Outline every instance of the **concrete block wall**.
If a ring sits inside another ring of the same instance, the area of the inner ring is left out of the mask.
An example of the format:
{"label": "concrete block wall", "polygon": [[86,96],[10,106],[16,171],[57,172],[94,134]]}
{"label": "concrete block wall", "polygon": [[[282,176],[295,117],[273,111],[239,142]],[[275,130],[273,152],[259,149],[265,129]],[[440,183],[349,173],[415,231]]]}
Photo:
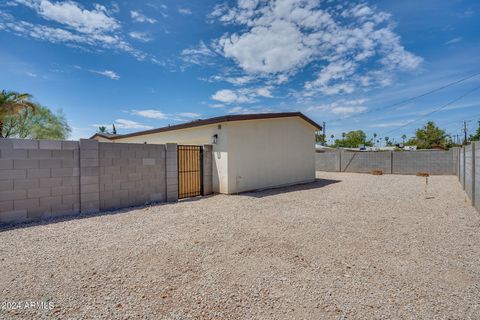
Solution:
{"label": "concrete block wall", "polygon": [[473,143],[474,151],[474,158],[473,156],[474,162],[474,181],[473,186],[474,188],[473,193],[474,197],[472,200],[473,204],[480,213],[480,142],[475,142]]}
{"label": "concrete block wall", "polygon": [[213,149],[212,145],[204,145],[203,148],[203,195],[208,195],[213,193],[213,157]]}
{"label": "concrete block wall", "polygon": [[99,182],[99,142],[95,140],[88,140],[82,139],[79,144],[80,150],[80,182],[81,186],[80,197],[80,208],[82,213],[96,213],[100,211]]}
{"label": "concrete block wall", "polygon": [[358,152],[342,151],[340,155],[341,159],[341,172],[351,172],[368,173],[374,170],[380,170],[384,173],[392,173],[392,152],[388,151],[384,152]]}
{"label": "concrete block wall", "polygon": [[339,150],[331,150],[323,152],[316,152],[316,171],[339,172],[348,172],[369,173],[373,170],[381,170],[385,173],[402,174],[415,174],[419,172],[425,172],[436,175],[453,175],[457,171],[461,174],[461,167],[462,161],[458,158],[458,154],[462,150],[436,151],[422,151],[394,152],[390,151],[376,152],[362,152]]}
{"label": "concrete block wall", "polygon": [[435,175],[451,175],[455,174],[455,166],[454,149],[446,151],[426,151],[404,152],[393,152],[393,174],[415,174],[419,172],[426,172]]}
{"label": "concrete block wall", "polygon": [[473,206],[480,212],[480,142],[472,142],[471,144],[462,148],[457,154],[459,171],[457,175],[460,183],[465,191]]}
{"label": "concrete block wall", "polygon": [[465,152],[464,156],[465,158],[465,162],[464,189],[471,200],[473,197],[473,188],[474,178],[473,173],[474,175],[473,166],[473,149],[472,145],[469,145],[464,148]]}
{"label": "concrete block wall", "polygon": [[339,151],[335,150],[334,151],[330,151],[318,152],[316,154],[315,162],[316,170],[319,171],[336,172],[340,171],[340,155]]}
{"label": "concrete block wall", "polygon": [[160,202],[166,201],[166,151],[164,145],[142,144],[107,143],[99,143],[99,188],[100,210],[108,210],[139,205],[143,205],[147,203]]}
{"label": "concrete block wall", "polygon": [[459,181],[463,188],[465,188],[465,148],[462,148],[459,153]]}
{"label": "concrete block wall", "polygon": [[79,169],[80,165],[79,148],[79,143],[75,141],[54,141],[7,139],[0,139],[0,223],[7,223],[34,220],[78,213],[80,209],[79,201],[80,193],[80,176]]}
{"label": "concrete block wall", "polygon": [[[82,213],[88,214],[110,209],[115,209],[148,203],[178,200],[177,144],[156,145],[111,143],[100,143],[94,140],[66,141],[23,140],[19,139],[0,139],[0,224],[23,222]],[[208,194],[212,192],[212,146],[205,146],[204,169],[205,188],[203,193]]]}
{"label": "concrete block wall", "polygon": [[168,202],[173,202],[178,200],[178,161],[177,148],[177,144],[173,143],[168,143],[165,145],[166,155],[166,198]]}

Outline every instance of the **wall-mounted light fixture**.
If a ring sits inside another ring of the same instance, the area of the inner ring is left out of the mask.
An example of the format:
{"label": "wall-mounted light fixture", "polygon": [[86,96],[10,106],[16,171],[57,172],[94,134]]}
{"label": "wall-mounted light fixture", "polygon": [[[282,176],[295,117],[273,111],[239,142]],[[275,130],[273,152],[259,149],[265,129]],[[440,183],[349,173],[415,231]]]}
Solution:
{"label": "wall-mounted light fixture", "polygon": [[218,136],[218,134],[214,134],[212,137],[212,144],[217,144]]}

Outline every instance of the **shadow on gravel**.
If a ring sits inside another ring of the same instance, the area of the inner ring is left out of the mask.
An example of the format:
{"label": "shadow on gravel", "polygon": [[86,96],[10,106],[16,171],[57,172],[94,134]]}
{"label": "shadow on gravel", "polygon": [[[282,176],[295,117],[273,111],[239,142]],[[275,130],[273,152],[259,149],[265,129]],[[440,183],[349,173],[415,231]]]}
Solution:
{"label": "shadow on gravel", "polygon": [[250,197],[261,198],[286,193],[300,191],[315,189],[325,187],[331,184],[342,182],[341,180],[319,179],[317,178],[314,182],[294,185],[290,186],[274,188],[254,191],[246,192],[237,194],[240,196],[246,196]]}
{"label": "shadow on gravel", "polygon": [[84,214],[77,214],[39,220],[27,222],[6,224],[0,225],[0,233],[3,232],[15,229],[20,229],[32,227],[37,226],[46,225],[64,222],[67,222],[71,220],[77,220],[84,219],[101,216],[112,215],[127,213],[131,211],[148,207],[156,207],[170,205],[175,205],[179,202],[193,201],[197,201],[203,199],[213,196],[214,195],[209,195],[205,196],[197,197],[185,199],[170,203],[164,202],[152,203],[147,205],[135,206],[120,209],[112,210],[107,210],[96,213]]}

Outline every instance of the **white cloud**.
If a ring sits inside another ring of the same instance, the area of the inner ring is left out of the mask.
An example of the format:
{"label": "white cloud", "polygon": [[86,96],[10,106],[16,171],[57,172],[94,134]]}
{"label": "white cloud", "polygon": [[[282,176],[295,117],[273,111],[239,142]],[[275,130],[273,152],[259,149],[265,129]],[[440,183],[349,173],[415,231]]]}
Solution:
{"label": "white cloud", "polygon": [[236,107],[230,108],[227,112],[227,113],[232,114],[251,114],[264,113],[268,113],[273,111],[272,109],[263,107],[258,108],[249,108],[237,106]]}
{"label": "white cloud", "polygon": [[254,102],[249,98],[245,96],[239,95],[235,92],[235,91],[227,89],[217,91],[213,96],[212,94],[212,99],[218,101],[229,104],[232,103],[237,103]]}
{"label": "white cloud", "polygon": [[405,120],[388,122],[380,123],[369,125],[370,128],[388,128],[392,127],[401,126],[409,123],[413,120],[409,119],[411,120]]}
{"label": "white cloud", "polygon": [[178,113],[178,116],[186,118],[197,118],[201,117],[201,115],[197,113],[191,112],[181,112],[183,113]]}
{"label": "white cloud", "polygon": [[108,15],[105,7],[97,4],[94,10],[88,10],[81,7],[76,2],[59,2],[53,3],[47,0],[43,0],[39,1],[31,1],[33,4],[39,15],[48,20],[55,21],[68,26],[80,32],[91,33],[100,31],[113,30],[118,29],[120,26],[116,20]]}
{"label": "white cloud", "polygon": [[131,38],[144,42],[149,42],[153,40],[150,36],[149,34],[140,32],[130,32],[129,35]]}
{"label": "white cloud", "polygon": [[347,115],[351,114],[362,113],[368,110],[368,108],[364,107],[357,107],[351,106],[353,107],[335,107],[331,109],[331,112],[335,114]]}
{"label": "white cloud", "polygon": [[223,108],[226,106],[223,104],[219,103],[217,104],[213,104],[209,105],[209,107],[214,108]]}
{"label": "white cloud", "polygon": [[186,15],[191,15],[192,13],[191,9],[187,8],[178,8],[178,12],[181,14]]}
{"label": "white cloud", "polygon": [[121,32],[121,25],[117,20],[110,16],[108,10],[103,6],[95,4],[92,10],[86,9],[80,5],[73,1],[61,2],[51,2],[47,0],[14,0],[19,4],[26,6],[36,11],[39,17],[51,21],[57,22],[60,26],[52,27],[38,23],[32,23],[27,21],[17,20],[13,16],[6,14],[0,12],[0,28],[17,35],[30,38],[56,43],[62,43],[68,46],[77,48],[102,50],[105,49],[111,49],[126,52],[132,55],[139,60],[143,60],[148,55],[132,47],[124,38]]}
{"label": "white cloud", "polygon": [[390,15],[364,3],[334,6],[330,3],[313,0],[273,0],[269,1],[247,0],[239,0],[236,6],[230,7],[226,4],[217,5],[209,16],[223,23],[241,26],[241,31],[226,33],[216,41],[216,47],[223,56],[234,61],[240,70],[251,76],[267,79],[267,83],[281,85],[309,64],[323,66],[313,79],[305,83],[305,95],[352,93],[359,88],[390,85],[395,72],[415,70],[423,60],[408,51],[401,45],[400,37],[394,32],[394,25]]}
{"label": "white cloud", "polygon": [[130,120],[124,119],[116,119],[115,121],[115,125],[117,128],[126,129],[150,129],[153,127],[146,125],[144,125],[138,122]]}
{"label": "white cloud", "polygon": [[193,112],[184,112],[168,114],[156,109],[151,109],[137,110],[133,109],[130,113],[134,115],[143,117],[145,118],[161,120],[165,120],[167,119],[177,121],[183,121],[190,120],[194,118],[200,118],[201,116],[200,114]]}
{"label": "white cloud", "polygon": [[132,113],[136,115],[152,119],[159,119],[163,120],[164,119],[168,119],[168,116],[164,113],[158,110],[150,109],[146,109],[148,110],[133,110]]}
{"label": "white cloud", "polygon": [[119,80],[120,78],[120,76],[115,72],[110,70],[98,71],[94,70],[90,70],[90,72],[98,74],[109,78],[113,80]]}
{"label": "white cloud", "polygon": [[354,114],[366,112],[369,109],[363,105],[368,101],[365,99],[357,99],[349,100],[341,99],[331,103],[307,108],[306,111],[309,112],[327,112],[338,115],[347,116]]}
{"label": "white cloud", "polygon": [[461,37],[458,37],[454,38],[446,42],[445,41],[445,45],[450,45],[461,42],[462,40],[462,38]]}
{"label": "white cloud", "polygon": [[133,10],[129,12],[131,17],[135,22],[144,23],[148,23],[153,24],[157,22],[157,20],[153,18],[150,18],[146,16],[142,13],[138,11]]}
{"label": "white cloud", "polygon": [[257,97],[271,98],[273,97],[272,92],[272,87],[268,86],[263,87],[255,88],[243,88],[235,90],[227,89],[223,89],[218,91],[212,95],[211,99],[227,104],[231,104],[235,103],[239,104],[246,103],[251,103],[255,102]]}
{"label": "white cloud", "polygon": [[196,65],[208,64],[208,59],[215,56],[215,52],[210,49],[203,41],[200,41],[198,46],[192,48],[184,49],[181,53],[181,57],[184,62],[191,64],[198,64]]}
{"label": "white cloud", "polygon": [[36,74],[31,72],[27,72],[26,75],[33,78],[37,78],[39,76]]}

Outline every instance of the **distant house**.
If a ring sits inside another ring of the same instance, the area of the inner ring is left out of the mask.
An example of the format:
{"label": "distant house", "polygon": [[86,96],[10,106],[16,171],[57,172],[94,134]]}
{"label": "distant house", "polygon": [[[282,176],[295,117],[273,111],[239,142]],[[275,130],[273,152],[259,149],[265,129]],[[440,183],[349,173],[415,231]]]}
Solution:
{"label": "distant house", "polygon": [[209,144],[213,145],[213,191],[227,194],[314,181],[315,177],[315,132],[321,130],[321,126],[301,113],[297,112],[275,113],[240,115],[231,115],[198,120],[187,123],[122,135],[110,136],[97,133],[90,139],[120,143],[142,143],[155,144],[176,143],[182,145],[202,145]]}

